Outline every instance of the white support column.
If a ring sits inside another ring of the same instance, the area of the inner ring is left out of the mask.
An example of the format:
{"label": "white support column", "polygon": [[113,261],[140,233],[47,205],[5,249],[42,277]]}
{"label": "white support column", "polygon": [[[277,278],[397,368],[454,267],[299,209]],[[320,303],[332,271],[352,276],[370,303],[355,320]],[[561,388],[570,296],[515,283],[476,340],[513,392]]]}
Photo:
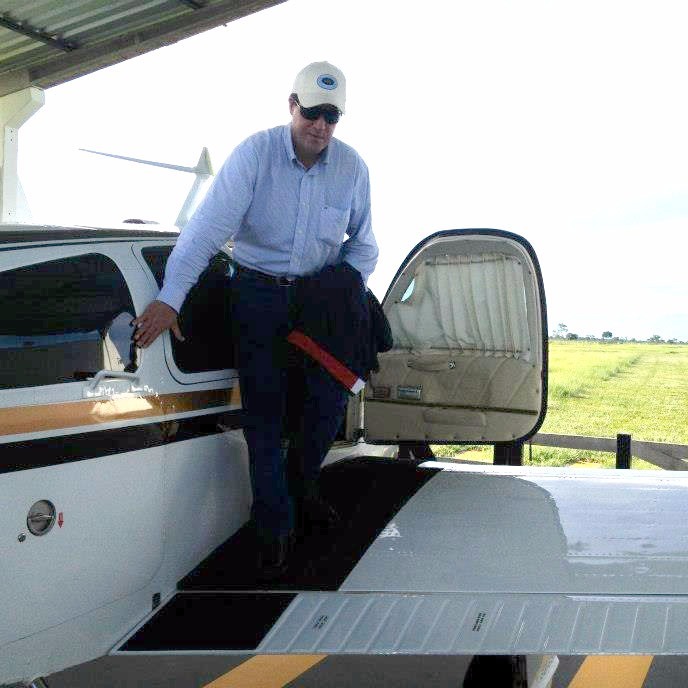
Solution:
{"label": "white support column", "polygon": [[19,192],[19,183],[17,170],[18,154],[18,130],[44,103],[44,90],[34,87],[30,87],[25,89],[0,97],[0,151],[0,222],[12,222],[17,221],[17,204]]}

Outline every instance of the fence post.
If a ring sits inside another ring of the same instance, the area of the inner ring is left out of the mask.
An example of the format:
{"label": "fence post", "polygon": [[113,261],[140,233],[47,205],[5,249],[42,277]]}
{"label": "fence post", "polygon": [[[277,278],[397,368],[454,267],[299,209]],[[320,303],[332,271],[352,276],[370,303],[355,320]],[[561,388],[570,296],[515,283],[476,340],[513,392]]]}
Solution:
{"label": "fence post", "polygon": [[616,469],[630,469],[631,465],[631,434],[617,434],[616,459]]}

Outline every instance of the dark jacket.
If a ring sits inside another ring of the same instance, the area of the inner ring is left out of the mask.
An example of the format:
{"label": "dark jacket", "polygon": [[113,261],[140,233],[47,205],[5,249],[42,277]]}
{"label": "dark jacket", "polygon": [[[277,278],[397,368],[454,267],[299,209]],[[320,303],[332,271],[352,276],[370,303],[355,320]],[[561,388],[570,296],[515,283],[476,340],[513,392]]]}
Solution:
{"label": "dark jacket", "polygon": [[314,275],[299,280],[297,297],[300,304],[300,317],[287,339],[323,365],[338,381],[352,393],[359,391],[371,372],[379,369],[377,354],[392,348],[392,336],[388,321],[377,299],[365,286],[360,273],[346,262],[331,266],[327,266]]}

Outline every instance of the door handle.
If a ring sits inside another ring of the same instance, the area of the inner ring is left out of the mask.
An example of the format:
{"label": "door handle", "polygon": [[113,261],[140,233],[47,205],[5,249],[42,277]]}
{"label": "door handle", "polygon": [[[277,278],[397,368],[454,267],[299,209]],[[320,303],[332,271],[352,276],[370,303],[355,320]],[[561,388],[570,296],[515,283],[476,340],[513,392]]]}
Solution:
{"label": "door handle", "polygon": [[98,387],[103,380],[108,379],[117,379],[133,381],[138,381],[140,377],[136,374],[127,372],[104,369],[98,372],[89,382],[84,391],[84,396],[95,396]]}
{"label": "door handle", "polygon": [[456,367],[456,363],[452,360],[428,361],[414,360],[412,359],[407,361],[407,368],[421,372],[438,373],[453,369]]}

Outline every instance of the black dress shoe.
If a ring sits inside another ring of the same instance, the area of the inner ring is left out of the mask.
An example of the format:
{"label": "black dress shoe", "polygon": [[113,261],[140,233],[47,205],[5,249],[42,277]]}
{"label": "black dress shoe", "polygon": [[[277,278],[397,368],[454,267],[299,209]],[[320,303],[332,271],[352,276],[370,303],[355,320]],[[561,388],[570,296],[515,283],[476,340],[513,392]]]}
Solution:
{"label": "black dress shoe", "polygon": [[292,535],[288,534],[274,538],[259,539],[257,555],[257,566],[259,579],[265,581],[275,580],[286,572],[288,565],[288,559],[292,541]]}

